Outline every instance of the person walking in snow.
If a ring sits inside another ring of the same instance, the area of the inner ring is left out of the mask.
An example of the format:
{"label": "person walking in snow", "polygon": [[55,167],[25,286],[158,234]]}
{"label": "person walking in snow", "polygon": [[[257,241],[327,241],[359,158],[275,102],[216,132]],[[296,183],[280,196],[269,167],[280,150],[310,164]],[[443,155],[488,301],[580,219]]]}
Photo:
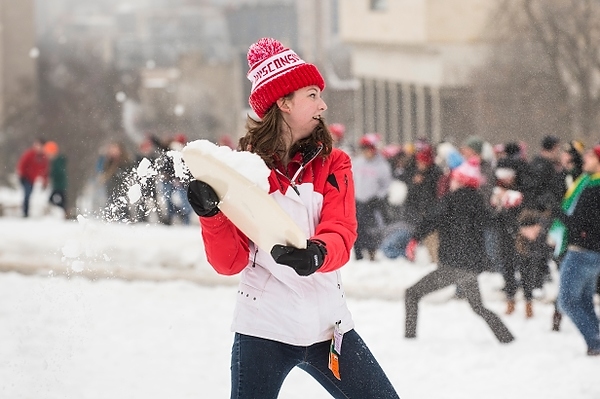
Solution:
{"label": "person walking in snow", "polygon": [[275,39],[263,38],[251,46],[248,52],[249,76],[252,86],[249,102],[259,119],[248,117],[246,135],[239,140],[239,149],[257,153],[271,170],[269,177],[270,194],[290,215],[310,238],[305,249],[276,245],[268,252],[257,247],[220,211],[218,197],[210,185],[193,179],[188,186],[188,197],[193,209],[199,216],[207,259],[218,273],[226,275],[242,274],[232,329],[235,333],[231,357],[231,398],[276,398],[287,375],[296,366],[313,376],[334,398],[399,398],[393,386],[356,330],[352,316],[347,306],[339,269],[348,262],[356,236],[355,200],[351,161],[348,154],[332,146],[332,138],[322,117],[327,107],[321,96],[325,83],[316,66],[305,62]]}
{"label": "person walking in snow", "polygon": [[35,139],[31,147],[24,152],[19,159],[17,165],[17,174],[23,187],[23,191],[24,195],[22,208],[24,217],[29,217],[29,212],[30,198],[33,191],[34,184],[39,178],[45,188],[48,181],[49,160],[43,150],[44,139]]}
{"label": "person walking in snow", "polygon": [[467,300],[475,313],[481,316],[501,343],[508,343],[514,340],[514,337],[498,316],[483,305],[477,278],[485,268],[486,258],[485,244],[483,231],[490,221],[490,213],[478,188],[482,180],[477,158],[470,158],[451,172],[450,192],[442,197],[435,211],[426,216],[417,226],[407,247],[406,258],[414,261],[416,248],[419,241],[436,229],[439,234],[438,268],[426,275],[415,284],[406,290],[405,299],[406,314],[405,338],[415,338],[417,330],[418,303],[423,296],[451,285],[455,284]]}

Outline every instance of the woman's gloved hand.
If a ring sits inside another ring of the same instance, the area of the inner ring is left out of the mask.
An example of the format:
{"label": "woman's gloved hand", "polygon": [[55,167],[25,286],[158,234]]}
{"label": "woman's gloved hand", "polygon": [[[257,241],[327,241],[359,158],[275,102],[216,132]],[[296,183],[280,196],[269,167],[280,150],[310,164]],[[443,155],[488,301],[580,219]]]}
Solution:
{"label": "woman's gloved hand", "polygon": [[271,255],[277,263],[292,267],[299,276],[307,276],[312,274],[320,268],[324,262],[327,251],[323,243],[317,241],[307,240],[307,249],[301,249],[290,246],[279,245],[274,245],[271,251]]}
{"label": "woman's gloved hand", "polygon": [[220,212],[218,205],[220,201],[218,195],[210,185],[200,180],[192,180],[188,186],[187,194],[189,202],[196,214],[202,217],[210,217],[215,215]]}

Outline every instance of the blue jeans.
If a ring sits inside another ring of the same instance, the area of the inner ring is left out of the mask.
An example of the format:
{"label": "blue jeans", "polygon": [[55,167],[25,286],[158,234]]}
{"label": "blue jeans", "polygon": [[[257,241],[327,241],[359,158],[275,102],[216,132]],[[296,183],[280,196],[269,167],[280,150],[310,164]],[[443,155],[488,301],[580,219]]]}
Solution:
{"label": "blue jeans", "polygon": [[385,237],[380,247],[381,250],[386,257],[390,259],[395,259],[401,256],[404,257],[407,245],[410,240],[412,233],[412,229],[406,228],[399,228]]}
{"label": "blue jeans", "polygon": [[[174,183],[170,181],[165,181],[163,184],[163,189],[167,204],[167,210],[168,214],[167,216],[168,224],[172,223],[174,217],[178,215],[181,217],[182,224],[188,225],[190,221],[191,207],[187,198],[187,189],[183,187],[183,185],[179,183]],[[175,196],[179,196],[180,206],[176,205],[176,201]]]}
{"label": "blue jeans", "polygon": [[21,183],[23,187],[24,193],[23,203],[22,206],[24,218],[29,216],[29,209],[30,199],[33,189],[33,183],[29,181],[24,178],[21,178]]}
{"label": "blue jeans", "polygon": [[307,347],[291,345],[271,340],[244,335],[236,333],[232,349],[231,364],[231,372],[232,384],[231,399],[253,398],[258,399],[276,399],[287,374],[296,366],[307,372],[335,398],[355,399],[376,398],[382,399],[399,398],[391,383],[361,338],[355,331],[351,330],[344,334],[339,359],[339,368],[341,380],[337,380],[328,367],[330,341],[317,343]]}
{"label": "blue jeans", "polygon": [[560,266],[560,278],[558,300],[559,309],[569,317],[574,323],[582,335],[589,349],[600,350],[600,333],[599,320],[594,308],[593,297],[596,290],[597,279],[600,274],[600,253],[586,250],[568,250]]}

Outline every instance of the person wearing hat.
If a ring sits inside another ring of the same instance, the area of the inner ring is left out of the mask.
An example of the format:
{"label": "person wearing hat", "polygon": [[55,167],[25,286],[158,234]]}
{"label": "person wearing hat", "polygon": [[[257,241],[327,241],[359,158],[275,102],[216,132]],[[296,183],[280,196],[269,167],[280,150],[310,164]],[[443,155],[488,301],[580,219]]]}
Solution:
{"label": "person wearing hat", "polygon": [[564,255],[559,268],[559,290],[557,299],[559,310],[571,319],[583,337],[587,347],[587,356],[600,356],[600,321],[594,309],[594,297],[600,272],[600,143],[584,153],[583,173],[568,190],[560,207],[554,210],[553,215],[558,219],[552,227],[550,235],[557,246],[554,254]]}
{"label": "person wearing hat", "polygon": [[345,125],[341,123],[333,123],[328,125],[328,129],[332,135],[333,143],[334,147],[343,148],[347,152],[349,151],[343,147],[345,147],[344,142],[345,135],[346,129]]}
{"label": "person wearing hat", "polygon": [[44,144],[43,149],[45,153],[48,157],[50,162],[49,175],[49,180],[51,187],[51,192],[49,200],[50,203],[63,209],[65,217],[66,219],[68,217],[67,204],[67,186],[68,182],[67,175],[67,160],[64,154],[59,151],[59,147],[55,141],[49,141]]}
{"label": "person wearing hat", "polygon": [[406,290],[405,297],[406,316],[405,325],[405,338],[416,338],[417,328],[418,306],[420,299],[426,295],[451,285],[456,285],[475,313],[486,322],[499,342],[506,343],[513,341],[514,337],[498,316],[483,305],[477,277],[485,268],[486,261],[484,231],[491,218],[488,207],[484,204],[484,200],[478,189],[483,179],[477,158],[472,158],[465,161],[451,172],[450,192],[442,197],[434,212],[428,215],[418,224],[406,249],[406,258],[414,262],[416,247],[421,240],[433,231],[439,231],[438,267]]}
{"label": "person wearing hat", "polygon": [[240,139],[238,148],[259,155],[271,170],[269,177],[270,194],[309,237],[305,248],[276,245],[269,251],[258,248],[220,211],[218,197],[210,185],[193,179],[188,186],[188,197],[193,209],[199,216],[206,255],[209,263],[219,274],[230,275],[240,274],[238,297],[232,325],[234,340],[231,355],[231,398],[276,398],[287,375],[296,366],[311,374],[333,397],[374,398],[399,398],[393,386],[357,332],[345,298],[340,269],[348,262],[356,236],[357,225],[351,160],[345,152],[333,147],[333,140],[322,115],[328,108],[321,95],[325,87],[324,79],[315,65],[305,62],[293,51],[272,38],[264,38],[251,45],[247,55],[249,70],[248,77],[252,84],[249,103],[258,118],[248,116],[246,134]]}
{"label": "person wearing hat", "polygon": [[354,247],[355,259],[363,260],[365,251],[370,261],[376,261],[376,254],[385,225],[386,206],[388,192],[392,179],[391,165],[380,153],[378,147],[381,141],[380,135],[375,133],[369,133],[362,136],[359,142],[359,154],[352,159],[352,166],[355,190],[357,226],[357,237]]}
{"label": "person wearing hat", "polygon": [[[405,173],[405,179],[407,186],[407,192],[404,204],[405,210],[404,214],[406,223],[414,227],[428,214],[438,201],[439,193],[438,189],[440,181],[443,175],[443,171],[435,162],[435,157],[434,150],[430,143],[422,139],[416,142],[415,148],[416,150],[412,161]],[[437,232],[433,232],[432,234],[422,240],[422,244],[427,248],[432,263],[438,263],[438,243]]]}

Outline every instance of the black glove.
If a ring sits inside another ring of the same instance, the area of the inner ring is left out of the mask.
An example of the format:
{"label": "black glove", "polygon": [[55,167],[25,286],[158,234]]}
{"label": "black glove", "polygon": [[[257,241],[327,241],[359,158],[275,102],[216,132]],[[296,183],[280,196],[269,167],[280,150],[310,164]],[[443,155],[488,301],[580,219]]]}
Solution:
{"label": "black glove", "polygon": [[320,268],[324,262],[324,258],[327,253],[325,246],[320,242],[308,240],[306,249],[300,249],[290,246],[279,245],[279,244],[273,246],[270,253],[277,263],[286,265],[292,267],[299,276],[307,276],[312,274]]}
{"label": "black glove", "polygon": [[210,217],[215,215],[220,212],[219,208],[217,206],[220,201],[218,195],[210,185],[202,181],[196,180],[192,180],[188,186],[187,194],[189,202],[196,214],[202,217]]}

